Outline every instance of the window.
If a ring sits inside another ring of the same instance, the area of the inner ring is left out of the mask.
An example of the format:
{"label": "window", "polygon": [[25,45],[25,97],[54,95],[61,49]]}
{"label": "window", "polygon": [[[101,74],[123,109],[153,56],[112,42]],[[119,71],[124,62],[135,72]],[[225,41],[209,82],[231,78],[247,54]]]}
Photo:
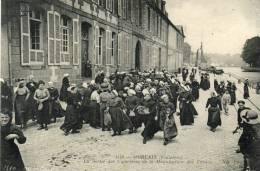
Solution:
{"label": "window", "polygon": [[138,11],[139,9],[138,13],[139,17],[138,15],[139,19],[139,26],[142,26],[142,2],[143,1],[139,0],[139,6]]}
{"label": "window", "polygon": [[96,49],[97,47],[97,57],[96,61],[97,59],[97,64],[100,65],[102,64],[102,59],[103,51],[102,53],[103,48],[102,50],[103,44],[103,39],[104,31],[101,27],[99,30],[98,37],[98,43]]}
{"label": "window", "polygon": [[21,8],[25,8],[27,9],[31,12],[27,12],[25,15],[21,16],[21,64],[24,65],[40,65],[44,64],[44,52],[42,49],[42,15],[39,9],[31,9],[29,10],[29,6],[25,4],[21,4]]}
{"label": "window", "polygon": [[156,35],[159,36],[159,17],[157,13],[156,15],[156,21],[157,19],[156,24]]}
{"label": "window", "polygon": [[151,17],[151,12],[149,7],[148,9],[148,17],[147,15],[148,21],[148,29],[150,32],[151,28],[151,19],[150,21]]}
{"label": "window", "polygon": [[38,50],[40,50],[41,46],[41,21],[42,23],[41,18],[41,14],[39,12],[35,12],[34,11],[30,12],[30,31],[31,45],[31,49]]}
{"label": "window", "polygon": [[112,59],[112,32],[110,30],[106,30],[106,64],[109,65],[113,64]]}
{"label": "window", "polygon": [[116,33],[113,32],[112,35],[112,41],[111,39],[112,43],[111,52],[112,60],[112,64],[114,64],[115,50],[115,41]]}
{"label": "window", "polygon": [[106,8],[110,11],[112,12],[113,10],[113,6],[114,0],[106,0]]}
{"label": "window", "polygon": [[126,58],[125,61],[126,59],[126,64],[130,65],[129,64],[131,63],[130,58],[130,41],[129,37],[126,37],[126,42],[125,46],[126,50],[125,48],[126,52]]}
{"label": "window", "polygon": [[61,48],[63,53],[69,53],[69,33],[68,18],[66,17],[62,17],[61,27],[62,39],[62,48]]}
{"label": "window", "polygon": [[123,12],[122,10],[123,16],[123,18],[126,18],[127,14],[127,7],[126,0],[122,0],[122,6],[123,10],[122,8]]}
{"label": "window", "polygon": [[69,17],[65,16],[61,16],[61,23],[60,27],[61,35],[61,60],[61,64],[68,65],[70,64],[70,52],[69,45],[70,47],[70,42],[69,38],[71,33],[70,32],[71,23],[71,19]]}
{"label": "window", "polygon": [[122,14],[122,0],[118,0],[118,8],[117,6],[118,12],[118,14],[121,18]]}
{"label": "window", "polygon": [[131,17],[132,13],[132,1],[127,1],[127,19],[130,20],[132,19],[132,15]]}

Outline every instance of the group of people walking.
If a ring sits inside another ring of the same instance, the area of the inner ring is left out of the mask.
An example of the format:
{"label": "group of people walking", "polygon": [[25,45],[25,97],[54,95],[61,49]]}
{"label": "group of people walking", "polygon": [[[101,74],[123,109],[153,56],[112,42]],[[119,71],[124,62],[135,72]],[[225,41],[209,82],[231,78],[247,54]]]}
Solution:
{"label": "group of people walking", "polygon": [[[138,72],[133,70],[129,73],[115,71],[110,77],[106,77],[104,72],[99,72],[94,81],[77,84],[70,83],[69,74],[64,74],[60,91],[54,87],[53,82],[49,82],[47,87],[42,79],[36,83],[31,75],[27,84],[24,79],[19,79],[13,94],[11,89],[4,80],[0,79],[2,96],[1,97],[1,139],[6,142],[4,146],[6,150],[2,150],[3,152],[12,151],[12,155],[1,163],[1,168],[13,168],[13,170],[25,170],[19,150],[13,140],[17,139],[18,143],[25,143],[26,139],[20,129],[16,125],[20,125],[21,128],[26,128],[29,119],[36,120],[39,125],[38,130],[48,130],[48,124],[55,122],[57,117],[65,117],[60,129],[64,132],[64,135],[79,133],[84,124],[88,124],[92,127],[104,131],[113,131],[112,136],[118,136],[123,134],[126,129],[129,134],[137,133],[140,128],[144,127],[141,133],[143,140],[143,144],[152,139],[157,132],[163,131],[163,144],[166,145],[179,134],[176,124],[176,117],[179,116],[181,126],[188,125],[193,125],[198,112],[192,103],[200,99],[200,89],[205,90],[210,89],[210,77],[208,73],[201,74],[200,84],[196,79],[197,75],[197,70],[193,68],[189,74],[188,68],[182,71],[182,81],[175,75],[164,70],[160,73],[156,73],[154,70],[147,72]],[[208,120],[207,124],[212,132],[215,132],[217,127],[221,125],[221,112],[223,108],[227,116],[229,114],[228,106],[236,103],[236,87],[235,83],[220,81],[214,80],[214,92],[211,93],[211,97],[207,100],[206,107],[208,111]],[[238,122],[240,127],[247,128],[241,123],[248,123],[256,117],[251,118],[251,112],[245,116],[240,114],[245,108],[241,107],[238,112]],[[12,124],[12,113],[13,105],[15,114],[15,125]],[[243,150],[243,144],[245,136],[240,139],[241,152]],[[14,152],[9,148],[15,148]],[[13,162],[17,159],[20,162]],[[241,100],[237,103],[241,105]]]}
{"label": "group of people walking", "polygon": [[86,82],[78,85],[70,84],[68,77],[64,75],[60,96],[60,100],[64,101],[67,105],[64,122],[61,127],[65,135],[72,133],[78,133],[84,123],[88,123],[91,127],[107,131],[113,130],[112,136],[122,135],[122,132],[126,130],[131,134],[136,132],[144,123],[144,129],[141,134],[143,138],[144,145],[149,140],[159,131],[163,131],[164,135],[164,145],[167,145],[172,138],[176,137],[178,133],[174,115],[178,106],[179,108],[180,121],[181,125],[192,125],[194,122],[194,116],[199,115],[192,103],[199,98],[199,83],[193,80],[195,82],[185,82],[181,83],[176,76],[165,71],[159,74],[152,71],[140,73],[132,70],[129,74],[116,72],[108,78],[105,77],[103,72],[100,72],[95,79],[88,83]]}

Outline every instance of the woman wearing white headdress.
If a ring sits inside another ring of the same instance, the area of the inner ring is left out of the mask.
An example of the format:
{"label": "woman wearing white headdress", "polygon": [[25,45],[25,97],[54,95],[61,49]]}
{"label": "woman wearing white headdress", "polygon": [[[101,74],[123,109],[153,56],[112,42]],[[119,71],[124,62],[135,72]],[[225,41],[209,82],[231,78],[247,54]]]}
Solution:
{"label": "woman wearing white headdress", "polygon": [[127,93],[128,93],[128,96],[127,96],[125,101],[127,110],[127,113],[133,124],[133,130],[135,133],[140,126],[140,123],[138,119],[138,116],[136,112],[136,109],[141,100],[141,99],[136,96],[136,92],[132,89],[129,89]]}
{"label": "woman wearing white headdress", "polygon": [[125,107],[124,103],[122,99],[123,98],[118,97],[118,94],[116,90],[113,90],[111,94],[111,98],[109,102],[109,112],[111,116],[112,122],[112,126],[113,132],[114,132],[112,136],[121,135],[122,131],[129,129],[129,133],[132,133],[133,131],[133,127],[132,123],[130,119],[123,110]]}
{"label": "woman wearing white headdress", "polygon": [[220,112],[222,109],[222,107],[220,99],[216,96],[216,92],[212,92],[211,95],[211,97],[207,100],[206,109],[206,111],[208,107],[208,120],[207,124],[210,128],[211,131],[214,132],[216,131],[217,126],[221,126],[221,121]]}
{"label": "woman wearing white headdress", "polygon": [[192,103],[193,99],[189,86],[187,85],[188,86],[183,86],[183,90],[180,94],[179,98],[180,104],[180,119],[181,125],[192,125],[194,122],[194,115],[198,115],[198,114],[195,108]]}

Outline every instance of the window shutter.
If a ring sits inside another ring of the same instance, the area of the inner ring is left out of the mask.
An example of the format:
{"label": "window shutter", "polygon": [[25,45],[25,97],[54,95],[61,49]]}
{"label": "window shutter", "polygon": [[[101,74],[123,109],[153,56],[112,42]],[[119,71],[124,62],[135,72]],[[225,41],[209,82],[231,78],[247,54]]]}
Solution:
{"label": "window shutter", "polygon": [[48,63],[49,65],[53,65],[55,64],[54,53],[54,15],[53,11],[48,11],[47,15],[48,29]]}
{"label": "window shutter", "polygon": [[95,59],[96,64],[99,64],[99,28],[97,25],[95,28],[95,43],[96,45],[95,50],[96,54],[95,57],[96,61]]}
{"label": "window shutter", "polygon": [[111,30],[109,35],[110,37],[109,41],[110,39],[109,43],[110,41],[110,53],[109,53],[111,57],[111,60],[110,58],[111,61],[110,62],[113,66],[114,64],[114,56],[112,56],[112,49],[113,51],[112,46],[112,42],[113,44],[112,39],[112,32]]}
{"label": "window shutter", "polygon": [[92,53],[93,51],[92,59],[91,60],[92,64],[95,64],[96,60],[96,28],[95,23],[94,21],[93,28],[93,41],[92,45],[93,43],[93,48]]}
{"label": "window shutter", "polygon": [[109,64],[109,30],[106,30],[106,64]]}
{"label": "window shutter", "polygon": [[55,64],[60,64],[61,58],[61,44],[60,29],[60,14],[56,12],[54,14],[54,36],[55,40],[54,45],[54,50]]}
{"label": "window shutter", "polygon": [[78,19],[73,19],[73,63],[74,65],[78,65],[79,63],[79,29],[78,25],[79,23]]}
{"label": "window shutter", "polygon": [[125,57],[126,61],[126,64],[129,64],[129,53],[128,49],[129,45],[129,39],[130,38],[126,37],[126,43],[125,47],[126,53],[126,59]]}
{"label": "window shutter", "polygon": [[[30,63],[30,25],[29,16],[29,12],[25,12],[22,16],[21,14],[21,63],[23,66],[31,64]],[[24,9],[29,9],[29,6],[25,4],[21,4],[21,10]]]}
{"label": "window shutter", "polygon": [[117,62],[119,66],[121,63],[121,47],[122,49],[121,45],[122,47],[121,42],[121,33],[119,33],[118,36],[118,55]]}
{"label": "window shutter", "polygon": [[122,16],[122,0],[118,0],[118,15],[121,16]]}

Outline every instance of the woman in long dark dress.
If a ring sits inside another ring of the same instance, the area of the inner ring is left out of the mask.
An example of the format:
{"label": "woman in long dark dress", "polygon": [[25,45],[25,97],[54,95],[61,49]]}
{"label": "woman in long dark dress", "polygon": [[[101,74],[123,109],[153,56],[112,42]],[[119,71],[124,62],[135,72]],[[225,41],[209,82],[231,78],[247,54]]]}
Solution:
{"label": "woman in long dark dress", "polygon": [[34,98],[37,102],[38,105],[37,106],[38,112],[37,117],[37,121],[40,126],[38,129],[39,130],[43,129],[48,130],[48,126],[46,126],[50,123],[49,110],[49,99],[50,95],[48,89],[45,88],[45,82],[41,80],[40,80],[38,84],[39,84],[39,88],[35,91]]}
{"label": "woman in long dark dress", "polygon": [[230,97],[231,95],[231,103],[229,104],[234,105],[236,102],[236,92],[237,88],[234,82],[233,82],[231,86]]}
{"label": "woman in long dark dress", "polygon": [[249,95],[249,91],[248,84],[249,86],[248,78],[244,83],[244,99],[248,99],[250,97]]}
{"label": "woman in long dark dress", "polygon": [[11,123],[12,117],[11,118],[12,114],[8,109],[3,108],[2,107],[0,116],[1,122],[0,121],[1,127],[1,153],[0,157],[1,171],[26,171],[18,146],[15,144],[14,140],[16,139],[18,143],[23,144],[26,142],[26,137],[24,136],[22,131],[17,127]]}
{"label": "woman in long dark dress", "polygon": [[192,125],[194,122],[194,115],[198,115],[198,114],[192,103],[193,98],[190,90],[189,87],[186,86],[185,85],[184,90],[180,95],[179,99],[180,103],[180,122],[182,126],[185,125]]}
{"label": "woman in long dark dress", "polygon": [[34,98],[34,96],[35,92],[38,87],[38,85],[34,80],[33,74],[29,76],[29,81],[27,82],[26,87],[28,88],[29,92],[29,96],[27,102],[28,108],[27,112],[29,117],[28,119],[32,119],[34,121],[36,119],[37,109],[37,104]]}
{"label": "woman in long dark dress", "polygon": [[58,102],[59,94],[58,89],[54,87],[53,82],[49,82],[48,84],[49,84],[48,90],[50,94],[49,105],[49,115],[55,124],[56,121],[56,118],[61,116],[60,113],[60,104]]}
{"label": "woman in long dark dress", "polygon": [[191,84],[192,90],[192,95],[194,99],[193,100],[195,101],[199,99],[199,91],[200,87],[198,82],[195,78]]}
{"label": "woman in long dark dress", "polygon": [[25,83],[23,79],[19,81],[17,90],[15,92],[15,100],[14,104],[15,114],[15,124],[17,125],[21,125],[21,128],[27,127],[26,126],[28,120],[27,113],[27,100],[29,96],[29,91],[25,85]]}
{"label": "woman in long dark dress", "polygon": [[79,133],[78,129],[80,128],[79,119],[79,108],[81,104],[80,101],[80,97],[77,91],[77,90],[76,86],[71,86],[68,91],[69,91],[68,97],[67,100],[67,106],[64,123],[63,122],[62,126],[59,128],[64,131],[64,135],[66,136],[69,135],[70,131],[72,132],[70,133]]}
{"label": "woman in long dark dress", "polygon": [[113,132],[114,132],[112,136],[121,135],[121,132],[127,129],[131,130],[130,131],[129,133],[132,133],[133,131],[133,125],[130,119],[123,110],[124,106],[124,102],[123,102],[122,98],[118,97],[118,94],[114,89],[111,94],[111,99],[109,102],[109,112],[111,116],[112,122],[112,126]]}
{"label": "woman in long dark dress", "polygon": [[1,95],[1,108],[6,108],[10,110],[11,112],[13,109],[13,92],[11,88],[7,83],[8,82],[4,81],[1,77],[0,79]]}
{"label": "woman in long dark dress", "polygon": [[145,94],[143,99],[140,103],[140,106],[137,107],[137,112],[139,115],[140,122],[141,124],[144,123],[145,127],[141,135],[143,136],[143,144],[146,144],[147,140],[152,139],[155,133],[159,130],[159,126],[158,121],[155,120],[156,114],[156,103],[152,98],[150,94]]}
{"label": "woman in long dark dress", "polygon": [[96,84],[92,84],[94,85],[91,85],[92,92],[90,98],[91,101],[89,105],[90,124],[91,127],[96,128],[100,128],[100,98],[97,88]]}
{"label": "woman in long dark dress", "polygon": [[206,111],[208,107],[208,119],[207,124],[210,128],[211,131],[214,132],[216,131],[217,126],[221,126],[221,122],[220,111],[222,111],[222,108],[221,101],[219,97],[217,97],[215,92],[213,92],[212,91],[211,96],[207,101],[206,107]]}
{"label": "woman in long dark dress", "polygon": [[175,106],[169,101],[169,97],[166,95],[164,95],[161,97],[162,101],[159,105],[158,108],[158,118],[160,130],[163,130],[164,136],[164,145],[167,145],[171,139],[172,139],[177,136],[177,128],[173,114],[175,113]]}
{"label": "woman in long dark dress", "polygon": [[137,114],[135,110],[137,106],[140,102],[141,98],[140,100],[136,95],[136,93],[133,89],[129,89],[127,93],[128,93],[128,97],[126,97],[126,101],[125,102],[127,110],[127,113],[133,124],[134,128],[133,129],[135,130],[133,130],[135,133],[140,126],[140,123],[138,122],[138,118]]}
{"label": "woman in long dark dress", "polygon": [[64,74],[64,77],[62,81],[62,86],[60,90],[60,95],[59,99],[62,101],[67,102],[68,94],[68,89],[70,86],[69,77],[68,79],[69,75],[68,74]]}

